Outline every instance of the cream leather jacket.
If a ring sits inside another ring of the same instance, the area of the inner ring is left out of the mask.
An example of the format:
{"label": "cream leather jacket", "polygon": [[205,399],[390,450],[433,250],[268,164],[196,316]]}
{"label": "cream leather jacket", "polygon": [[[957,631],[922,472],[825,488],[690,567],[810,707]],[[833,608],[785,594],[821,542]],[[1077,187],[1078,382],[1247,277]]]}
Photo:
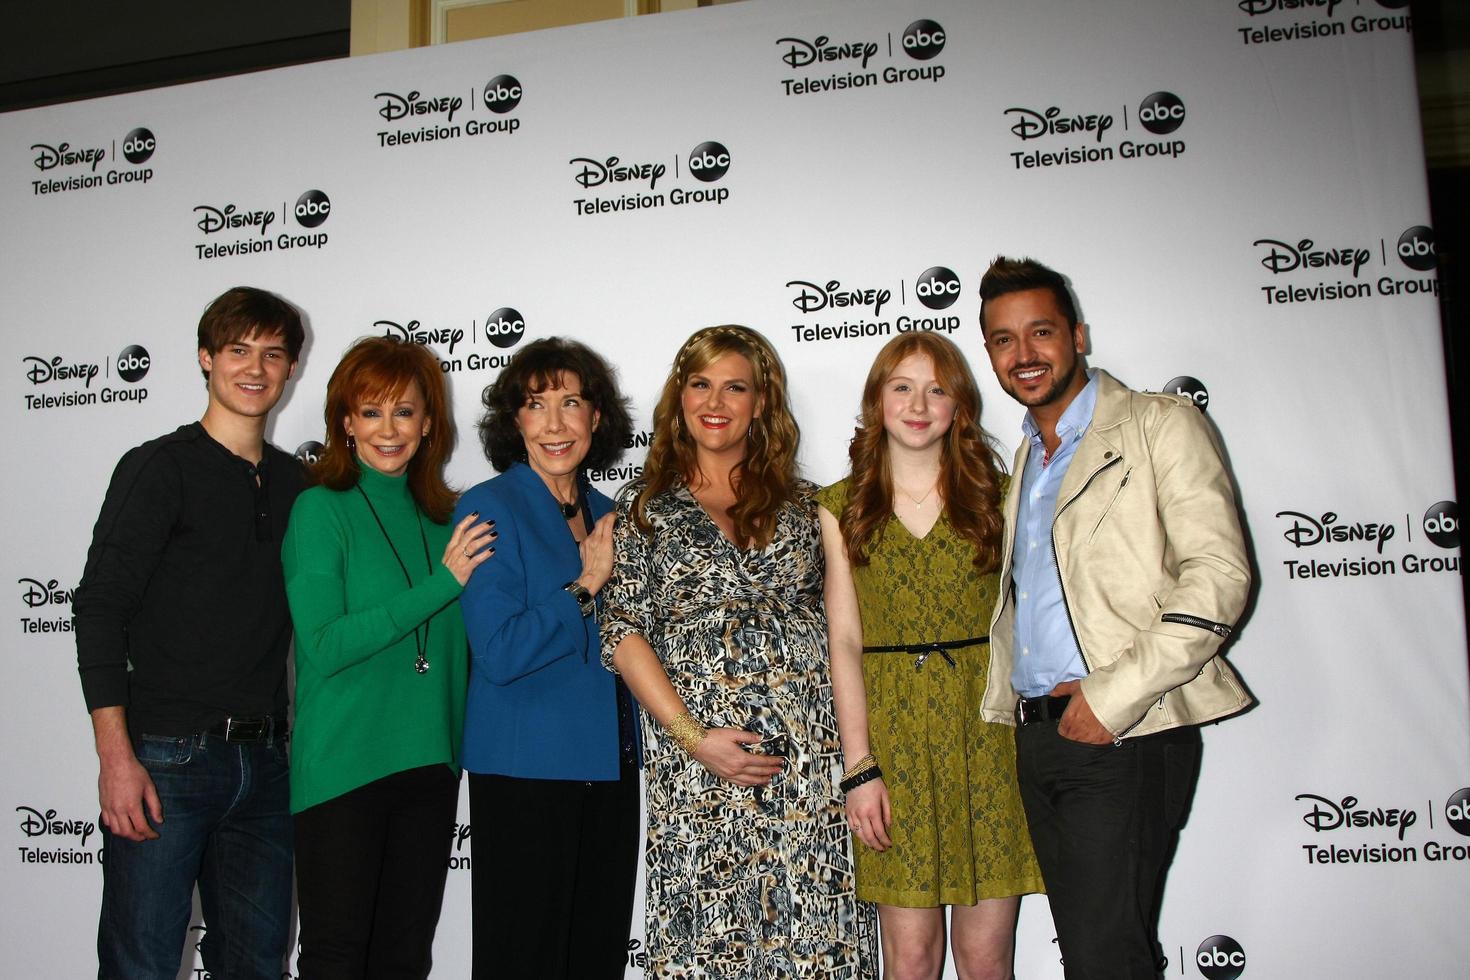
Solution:
{"label": "cream leather jacket", "polygon": [[[1251,580],[1232,487],[1213,432],[1201,414],[1179,396],[1136,393],[1100,370],[1095,413],[1063,479],[1052,532],[1066,606],[1089,674],[1080,682],[1083,693],[1100,722],[1117,737],[1136,736],[1225,717],[1246,708],[1253,700],[1218,652],[1244,606]],[[1014,724],[1016,700],[1011,684],[1015,610],[1011,559],[1023,474],[1030,440],[1019,447],[1004,508],[1007,528],[1001,571],[1004,593],[990,627],[992,660],[981,712],[986,721]]]}

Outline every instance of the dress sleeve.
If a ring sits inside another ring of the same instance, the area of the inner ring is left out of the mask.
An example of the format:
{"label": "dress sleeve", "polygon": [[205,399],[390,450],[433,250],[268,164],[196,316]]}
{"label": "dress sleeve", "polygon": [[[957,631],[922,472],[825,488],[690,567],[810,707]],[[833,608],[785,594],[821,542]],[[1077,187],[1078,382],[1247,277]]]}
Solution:
{"label": "dress sleeve", "polygon": [[827,486],[815,492],[814,497],[816,503],[839,519],[846,502],[847,490],[847,481],[843,480],[838,483]]}
{"label": "dress sleeve", "polygon": [[87,709],[128,705],[128,625],[140,607],[146,589],[163,556],[182,507],[182,485],[176,464],[165,452],[140,448],[125,455],[115,470],[102,505],[74,605],[78,668]]}
{"label": "dress sleeve", "polygon": [[602,663],[612,671],[612,654],[626,636],[637,634],[652,642],[653,608],[650,587],[653,577],[651,541],[650,536],[637,527],[632,515],[633,493],[627,493],[619,504],[614,532],[614,563],[612,573],[602,592],[604,603],[600,624]]}
{"label": "dress sleeve", "polygon": [[321,674],[330,676],[366,660],[402,640],[460,594],[461,586],[442,565],[411,588],[404,588],[379,605],[349,610],[346,592],[346,569],[349,558],[347,533],[325,491],[308,491],[298,498],[292,511],[281,553],[286,590],[296,634],[296,654],[298,661],[311,663]]}

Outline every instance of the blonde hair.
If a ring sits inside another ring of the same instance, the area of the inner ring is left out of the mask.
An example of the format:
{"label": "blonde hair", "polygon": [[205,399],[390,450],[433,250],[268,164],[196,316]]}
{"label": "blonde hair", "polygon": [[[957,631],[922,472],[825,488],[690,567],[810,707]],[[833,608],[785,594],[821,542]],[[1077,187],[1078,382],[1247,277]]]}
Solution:
{"label": "blonde hair", "polygon": [[643,470],[643,485],[634,499],[632,514],[636,525],[647,534],[651,529],[646,506],[655,495],[678,485],[689,485],[698,473],[696,445],[682,419],[682,394],[691,376],[727,354],[741,354],[751,365],[755,395],[764,405],[747,438],[746,454],[730,475],[737,502],[729,508],[737,539],[763,549],[773,538],[778,511],[794,498],[797,483],[796,458],[800,431],[790,411],[784,370],[772,345],[757,331],[740,325],[723,325],[700,329],[681,345],[654,412],[652,441]]}

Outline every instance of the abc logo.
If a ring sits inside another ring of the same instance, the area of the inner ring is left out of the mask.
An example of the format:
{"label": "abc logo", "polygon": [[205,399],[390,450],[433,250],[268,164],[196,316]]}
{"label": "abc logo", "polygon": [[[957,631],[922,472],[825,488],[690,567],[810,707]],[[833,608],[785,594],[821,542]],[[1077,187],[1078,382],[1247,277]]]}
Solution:
{"label": "abc logo", "polygon": [[1464,836],[1470,836],[1470,786],[1457,791],[1450,797],[1445,806],[1445,812],[1446,820],[1454,831]]}
{"label": "abc logo", "polygon": [[295,458],[308,467],[316,465],[320,461],[325,449],[322,443],[315,441],[307,441],[298,446],[293,454]]}
{"label": "abc logo", "polygon": [[525,324],[522,315],[514,308],[504,307],[496,310],[486,319],[485,330],[487,338],[495,347],[506,348],[514,346],[524,336]]}
{"label": "abc logo", "polygon": [[920,275],[915,287],[916,296],[925,307],[936,310],[950,307],[958,298],[961,291],[961,283],[958,276],[948,268],[935,266],[928,269]]}
{"label": "abc logo", "polygon": [[1189,376],[1179,376],[1168,381],[1163,389],[1165,393],[1181,395],[1191,400],[1194,405],[1203,411],[1207,408],[1209,401],[1209,394],[1204,384],[1197,379]]}
{"label": "abc logo", "polygon": [[1196,964],[1203,975],[1210,980],[1236,980],[1244,971],[1246,964],[1246,957],[1240,944],[1230,937],[1223,935],[1214,935],[1203,941],[1197,949]]}
{"label": "abc logo", "polygon": [[731,162],[729,151],[721,143],[710,141],[697,145],[689,156],[688,164],[691,175],[704,182],[712,182],[720,179],[727,173]]}
{"label": "abc logo", "polygon": [[1434,268],[1438,264],[1433,231],[1428,226],[1415,226],[1408,229],[1399,237],[1396,248],[1398,256],[1407,267],[1417,271],[1426,271]]}
{"label": "abc logo", "polygon": [[946,41],[946,35],[942,26],[932,20],[922,19],[911,23],[903,32],[902,43],[903,48],[908,55],[917,60],[928,60],[938,55],[944,48]]}
{"label": "abc logo", "polygon": [[138,345],[131,345],[124,349],[119,355],[116,362],[117,376],[130,383],[135,383],[143,378],[149,371],[151,364],[150,355],[146,349]]}
{"label": "abc logo", "polygon": [[1425,536],[1432,542],[1442,548],[1451,549],[1459,546],[1458,512],[1456,501],[1446,501],[1435,502],[1424,514],[1422,525]]}
{"label": "abc logo", "polygon": [[297,221],[300,225],[310,228],[317,227],[327,220],[331,209],[331,203],[327,195],[319,190],[312,189],[305,192],[299,197],[294,206],[294,214]]}
{"label": "abc logo", "polygon": [[502,74],[493,78],[486,84],[483,95],[486,108],[497,114],[503,114],[511,111],[520,103],[523,93],[522,86],[514,76]]}
{"label": "abc logo", "polygon": [[1148,132],[1161,135],[1171,133],[1178,129],[1185,119],[1186,111],[1183,102],[1174,94],[1164,91],[1159,91],[1150,95],[1143,100],[1138,109],[1140,122]]}
{"label": "abc logo", "polygon": [[156,148],[156,139],[149,129],[139,127],[129,132],[125,138],[122,148],[123,155],[128,162],[135,164],[140,164],[152,156]]}

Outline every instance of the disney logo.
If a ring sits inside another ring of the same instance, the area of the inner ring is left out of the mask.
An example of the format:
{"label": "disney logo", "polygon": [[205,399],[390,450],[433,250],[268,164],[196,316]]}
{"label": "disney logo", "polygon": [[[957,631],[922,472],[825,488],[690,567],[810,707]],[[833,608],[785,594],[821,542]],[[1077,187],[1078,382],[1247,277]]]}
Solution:
{"label": "disney logo", "polygon": [[1382,554],[1384,544],[1395,535],[1395,525],[1388,523],[1338,523],[1338,515],[1334,512],[1327,512],[1315,519],[1308,515],[1291,511],[1283,511],[1276,514],[1277,518],[1289,518],[1293,522],[1284,532],[1284,538],[1298,548],[1308,547],[1325,542],[1377,541],[1377,553]]}
{"label": "disney logo", "polygon": [[1338,802],[1312,794],[1300,794],[1295,797],[1296,801],[1312,800],[1312,807],[1303,817],[1303,821],[1317,833],[1348,827],[1365,827],[1382,826],[1398,828],[1398,839],[1402,841],[1408,828],[1417,822],[1417,812],[1408,808],[1358,808],[1358,799],[1353,796],[1345,796]]}
{"label": "disney logo", "polygon": [[630,938],[627,942],[628,966],[641,969],[647,967],[649,954],[646,950],[641,950],[642,944],[638,938]]}
{"label": "disney logo", "polygon": [[404,96],[388,92],[375,93],[374,98],[383,100],[377,111],[387,121],[393,121],[411,115],[424,115],[442,112],[447,113],[447,120],[452,121],[454,115],[464,104],[461,96],[444,96],[422,99],[419,91],[413,91]]}
{"label": "disney logo", "polygon": [[197,206],[192,210],[201,214],[197,224],[202,233],[211,234],[227,228],[231,229],[258,225],[263,237],[276,216],[274,210],[241,211],[233,203],[221,210],[207,205]]}
{"label": "disney logo", "polygon": [[90,169],[95,171],[99,162],[105,158],[106,150],[101,147],[73,150],[69,143],[64,142],[55,147],[44,144],[33,144],[30,148],[38,153],[33,162],[38,169],[44,171],[59,166],[66,166],[78,164],[90,164]]}
{"label": "disney logo", "polygon": [[796,68],[819,62],[830,62],[848,59],[860,59],[862,68],[866,68],[871,57],[878,52],[877,42],[853,42],[830,44],[828,36],[823,35],[810,42],[799,38],[783,38],[776,40],[778,45],[790,45],[781,55],[781,60],[791,67]]}
{"label": "disney logo", "polygon": [[573,165],[582,164],[582,169],[574,174],[574,178],[583,188],[594,187],[609,182],[621,182],[633,180],[647,180],[650,190],[654,188],[658,179],[666,174],[666,165],[646,163],[619,166],[620,159],[614,155],[602,162],[588,158],[573,158],[568,162]]}
{"label": "disney logo", "polygon": [[59,820],[55,809],[49,809],[44,812],[28,806],[16,806],[16,812],[21,814],[20,829],[27,838],[50,835],[71,835],[80,837],[80,846],[85,846],[87,840],[97,829],[93,822],[81,820]]}
{"label": "disney logo", "polygon": [[34,386],[60,380],[82,379],[85,387],[89,387],[92,379],[96,377],[99,371],[98,365],[89,363],[64,364],[61,356],[52,357],[49,361],[39,357],[29,356],[23,358],[23,362],[29,365],[24,375]]}
{"label": "disney logo", "polygon": [[452,354],[456,346],[464,337],[463,329],[455,328],[421,329],[419,320],[411,320],[403,325],[387,320],[379,320],[374,322],[375,327],[385,328],[384,336],[398,339],[402,341],[426,346],[447,344],[447,352]]}
{"label": "disney logo", "polygon": [[794,306],[804,313],[810,313],[829,307],[872,306],[874,317],[880,314],[882,306],[891,299],[891,291],[887,289],[858,289],[843,291],[838,280],[828,281],[824,286],[800,280],[786,282],[787,287],[796,287],[799,291],[792,301]]}
{"label": "disney logo", "polygon": [[1251,16],[1268,13],[1280,9],[1288,10],[1309,7],[1325,7],[1327,11],[1327,16],[1331,17],[1336,8],[1343,0],[1239,0],[1238,5],[1239,9]]}
{"label": "disney logo", "polygon": [[1060,107],[1052,106],[1040,112],[1020,107],[1008,108],[1003,114],[1016,117],[1009,130],[1024,141],[1052,134],[1062,134],[1074,132],[1092,132],[1096,134],[1096,141],[1101,142],[1106,131],[1113,126],[1114,118],[1111,114],[1097,113],[1062,116]]}
{"label": "disney logo", "polygon": [[451,833],[451,838],[454,850],[456,853],[460,852],[464,849],[464,845],[469,841],[472,835],[472,824],[466,823],[465,824],[455,823]]}
{"label": "disney logo", "polygon": [[1350,247],[1315,250],[1313,240],[1303,239],[1294,246],[1283,242],[1269,239],[1260,239],[1252,243],[1256,246],[1266,246],[1269,250],[1261,260],[1262,265],[1275,274],[1289,272],[1301,267],[1312,268],[1321,268],[1333,266],[1351,267],[1353,277],[1357,278],[1360,268],[1372,257],[1369,249]]}
{"label": "disney logo", "polygon": [[25,587],[22,593],[22,599],[27,607],[36,608],[52,604],[61,605],[68,605],[73,601],[74,590],[60,590],[58,580],[54,579],[45,582],[29,578],[20,578],[16,582]]}

